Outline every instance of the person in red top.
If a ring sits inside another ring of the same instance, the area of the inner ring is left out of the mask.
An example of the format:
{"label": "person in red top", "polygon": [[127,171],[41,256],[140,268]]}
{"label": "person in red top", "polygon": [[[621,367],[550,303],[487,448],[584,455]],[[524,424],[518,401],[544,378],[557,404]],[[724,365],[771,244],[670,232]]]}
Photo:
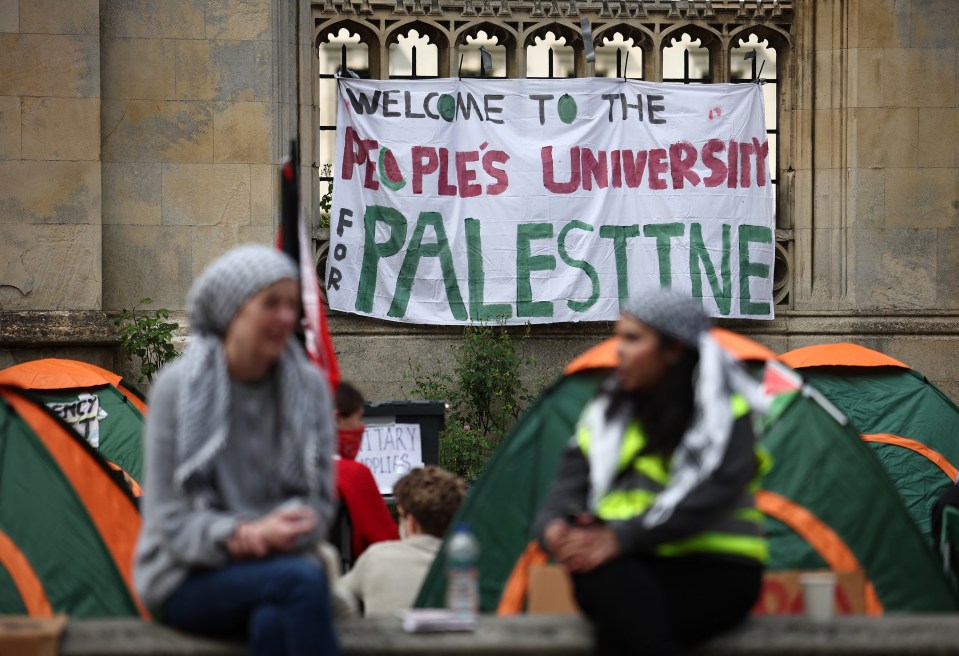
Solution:
{"label": "person in red top", "polygon": [[399,539],[398,530],[379,491],[372,473],[365,465],[355,460],[364,431],[363,415],[364,411],[364,399],[358,390],[347,382],[340,382],[336,394],[334,415],[336,423],[339,458],[335,462],[336,488],[339,499],[344,503],[350,520],[352,537],[351,541],[352,553],[345,561],[353,562],[372,544],[382,541]]}

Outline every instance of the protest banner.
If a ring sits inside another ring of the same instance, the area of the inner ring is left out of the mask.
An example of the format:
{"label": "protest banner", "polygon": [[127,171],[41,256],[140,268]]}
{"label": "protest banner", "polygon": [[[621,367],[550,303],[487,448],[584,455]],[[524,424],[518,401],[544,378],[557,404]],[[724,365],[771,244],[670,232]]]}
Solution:
{"label": "protest banner", "polygon": [[426,324],[459,324],[499,320],[512,324],[616,319],[621,301],[646,289],[669,287],[700,299],[713,317],[773,318],[772,284],[774,253],[772,186],[761,89],[755,84],[684,85],[647,83],[631,80],[590,78],[554,80],[340,80],[327,293],[331,308],[383,319]]}
{"label": "protest banner", "polygon": [[415,468],[424,466],[422,450],[421,428],[419,424],[394,423],[380,424],[367,423],[356,459],[368,467],[371,471],[381,494],[391,494],[393,487],[398,480]]}

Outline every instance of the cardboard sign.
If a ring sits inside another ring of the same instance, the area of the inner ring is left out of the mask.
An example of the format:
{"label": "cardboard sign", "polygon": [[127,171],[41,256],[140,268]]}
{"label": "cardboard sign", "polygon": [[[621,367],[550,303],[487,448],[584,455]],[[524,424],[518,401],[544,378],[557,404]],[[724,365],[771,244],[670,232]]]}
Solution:
{"label": "cardboard sign", "polygon": [[340,80],[327,294],[332,309],[385,319],[422,324],[461,324],[501,320],[508,324],[616,320],[621,302],[647,289],[670,288],[698,298],[711,316],[763,319],[773,318],[772,280],[775,249],[771,174],[761,88],[754,84],[676,85],[617,79],[584,78],[556,80],[496,79]]}
{"label": "cardboard sign", "polygon": [[385,424],[367,424],[356,460],[367,466],[373,474],[381,494],[391,494],[394,484],[412,469],[423,466],[421,431],[419,424],[389,423]]}
{"label": "cardboard sign", "polygon": [[87,393],[78,394],[77,400],[72,402],[52,402],[45,404],[77,432],[94,448],[99,448],[99,423],[108,417],[108,413],[101,408],[98,396]]}

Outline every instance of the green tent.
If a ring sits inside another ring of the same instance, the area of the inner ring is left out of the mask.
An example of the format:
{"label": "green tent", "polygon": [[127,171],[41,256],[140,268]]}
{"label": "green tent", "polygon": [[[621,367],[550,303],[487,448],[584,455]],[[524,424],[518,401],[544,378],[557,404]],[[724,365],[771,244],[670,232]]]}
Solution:
{"label": "green tent", "polygon": [[141,522],[135,500],[124,478],[50,408],[13,388],[0,386],[0,614],[27,614],[43,617],[60,611],[78,617],[133,616],[146,614],[138,604],[132,585],[133,551]]}
{"label": "green tent", "polygon": [[914,522],[931,547],[939,540],[931,534],[931,511],[935,502],[956,479],[959,462],[959,408],[926,378],[906,365],[883,354],[854,344],[832,344],[802,348],[784,354],[778,359],[800,372],[806,381],[820,391],[847,416],[889,474]]}
{"label": "green tent", "polygon": [[867,614],[887,612],[934,612],[959,610],[959,603],[949,582],[943,575],[940,563],[913,522],[885,470],[843,415],[826,398],[808,386],[777,396],[762,441],[773,456],[774,466],[764,479],[757,497],[757,505],[765,514],[770,551],[769,570],[784,570],[829,568],[835,571],[862,570],[866,577],[865,601]]}
{"label": "green tent", "polygon": [[[861,569],[867,577],[866,596],[868,612],[959,610],[959,605],[934,556],[910,518],[884,468],[838,410],[825,397],[793,375],[795,390],[777,389],[767,380],[768,392],[780,391],[767,421],[763,439],[775,462],[756,501],[767,517],[772,569],[832,568],[838,571]],[[591,357],[589,352],[568,367],[565,375],[548,389],[518,422],[471,491],[455,520],[469,523],[481,543],[481,609],[495,611],[504,586],[517,559],[528,543],[532,521],[580,411],[615,362],[609,342],[596,348],[604,357]],[[443,605],[445,581],[442,555],[436,559],[420,591],[416,606],[426,607]],[[722,344],[742,360],[768,360],[773,354],[755,343],[725,331],[715,331]]]}
{"label": "green tent", "polygon": [[120,376],[92,364],[66,359],[43,359],[23,363],[0,370],[0,384],[49,408],[77,432],[110,463],[124,474],[135,496],[139,496],[142,467],[142,445],[141,440],[146,404],[138,393],[123,382]]}

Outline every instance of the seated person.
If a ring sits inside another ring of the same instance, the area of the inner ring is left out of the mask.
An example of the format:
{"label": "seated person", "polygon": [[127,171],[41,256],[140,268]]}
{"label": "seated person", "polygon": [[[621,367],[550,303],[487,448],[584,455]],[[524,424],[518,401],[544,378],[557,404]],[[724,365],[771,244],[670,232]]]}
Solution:
{"label": "seated person", "polygon": [[337,430],[337,442],[339,457],[335,463],[335,479],[338,498],[344,503],[351,525],[351,555],[344,554],[345,563],[351,563],[371,545],[384,540],[397,540],[399,536],[396,525],[387,508],[370,469],[356,460],[364,430],[363,418],[364,400],[358,390],[347,382],[341,382],[336,393],[334,414]]}
{"label": "seated person", "polygon": [[355,606],[359,600],[363,602],[365,616],[391,615],[400,609],[411,607],[422,583],[441,545],[441,540],[466,493],[465,482],[459,477],[436,466],[428,466],[421,469],[415,469],[398,481],[393,491],[397,502],[401,540],[378,543],[372,546],[359,558],[352,570],[336,583],[336,594]]}
{"label": "seated person", "polygon": [[267,246],[247,244],[220,256],[195,280],[187,303],[192,337],[184,353],[159,373],[151,392],[151,410],[145,424],[144,489],[141,526],[134,564],[134,581],[140,597],[155,618],[176,629],[219,638],[248,639],[252,656],[319,654],[336,656],[340,651],[334,630],[326,575],[315,553],[333,515],[333,419],[329,386],[293,336],[299,317],[299,270],[291,258]]}

